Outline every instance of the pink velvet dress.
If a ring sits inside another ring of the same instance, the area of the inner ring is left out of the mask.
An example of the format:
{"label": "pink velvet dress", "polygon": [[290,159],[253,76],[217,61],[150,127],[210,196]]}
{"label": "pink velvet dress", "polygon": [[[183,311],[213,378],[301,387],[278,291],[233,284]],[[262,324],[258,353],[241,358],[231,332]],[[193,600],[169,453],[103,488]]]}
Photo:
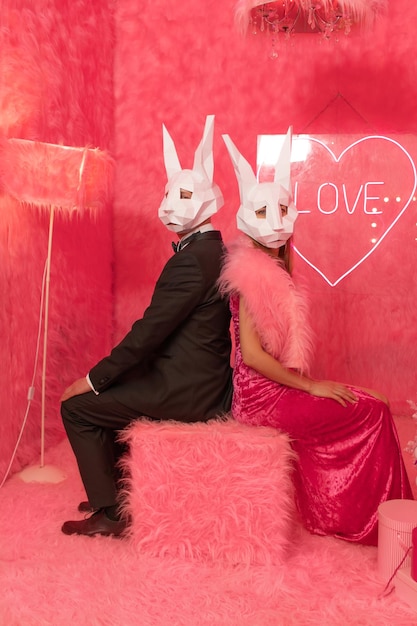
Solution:
{"label": "pink velvet dress", "polygon": [[413,499],[411,487],[407,476],[397,433],[390,410],[383,402],[351,385],[359,401],[344,407],[333,399],[315,397],[308,393],[272,381],[244,364],[241,356],[239,336],[239,296],[244,295],[245,304],[265,349],[286,367],[307,372],[311,345],[311,336],[305,300],[282,265],[264,252],[253,247],[246,239],[236,242],[227,255],[219,287],[229,295],[235,336],[234,392],[232,404],[232,416],[238,421],[249,425],[274,427],[287,433],[298,458],[294,473],[296,501],[303,523],[312,533],[335,536],[353,542],[371,545],[377,545],[378,506],[384,501],[390,499]]}
{"label": "pink velvet dress", "polygon": [[413,498],[403,461],[398,437],[389,408],[382,402],[352,386],[359,401],[344,407],[332,399],[314,397],[308,393],[275,383],[245,365],[242,361],[239,342],[239,298],[235,295],[230,298],[236,343],[232,415],[237,421],[257,426],[271,426],[286,432],[292,440],[292,446],[299,457],[294,475],[297,506],[305,525],[313,534],[332,535],[349,541],[372,545],[377,545],[378,505],[387,499]]}

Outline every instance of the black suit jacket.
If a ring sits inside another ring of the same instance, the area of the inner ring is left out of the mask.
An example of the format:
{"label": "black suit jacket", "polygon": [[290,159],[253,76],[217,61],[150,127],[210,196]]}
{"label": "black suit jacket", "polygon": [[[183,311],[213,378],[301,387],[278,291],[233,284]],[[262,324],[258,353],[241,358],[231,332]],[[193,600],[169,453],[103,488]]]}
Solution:
{"label": "black suit jacket", "polygon": [[152,299],[142,318],[134,323],[131,330],[113,350],[110,355],[99,362],[89,373],[91,382],[99,393],[106,391],[114,396],[114,400],[138,411],[138,415],[142,414],[157,419],[175,419],[183,421],[204,421],[229,410],[232,392],[230,360],[230,316],[228,302],[220,297],[216,284],[220,273],[224,250],[220,234],[217,230],[199,234],[196,238],[167,262],[156,284]]}

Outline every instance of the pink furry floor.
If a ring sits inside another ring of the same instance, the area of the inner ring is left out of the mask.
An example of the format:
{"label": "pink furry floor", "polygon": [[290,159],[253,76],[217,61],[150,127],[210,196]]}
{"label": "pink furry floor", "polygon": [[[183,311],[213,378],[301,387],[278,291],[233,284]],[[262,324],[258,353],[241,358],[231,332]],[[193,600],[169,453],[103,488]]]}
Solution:
{"label": "pink furry floor", "polygon": [[[127,541],[101,537],[93,539],[65,536],[59,531],[63,519],[77,518],[76,505],[84,496],[72,454],[64,441],[48,454],[47,462],[57,465],[67,472],[67,480],[59,485],[24,483],[15,476],[4,485],[1,495],[0,544],[0,626],[66,626],[82,624],[97,626],[248,626],[416,626],[417,615],[393,593],[385,598],[378,598],[384,586],[377,575],[377,549],[355,546],[330,538],[320,538],[301,532],[285,565],[280,567],[223,568],[221,564],[211,565],[168,558],[158,559],[135,553]],[[398,424],[402,439],[414,438],[406,422]],[[410,463],[413,483],[417,473]]]}

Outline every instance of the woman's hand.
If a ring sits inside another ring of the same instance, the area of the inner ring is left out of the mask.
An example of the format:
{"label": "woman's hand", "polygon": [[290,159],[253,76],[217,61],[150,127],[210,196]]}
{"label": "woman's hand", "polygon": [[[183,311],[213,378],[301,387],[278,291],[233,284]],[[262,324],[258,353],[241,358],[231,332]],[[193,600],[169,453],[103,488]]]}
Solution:
{"label": "woman's hand", "polygon": [[340,403],[342,406],[346,407],[348,403],[355,403],[358,399],[354,392],[341,383],[330,381],[316,381],[312,380],[309,392],[312,395],[318,397],[323,397],[333,399]]}

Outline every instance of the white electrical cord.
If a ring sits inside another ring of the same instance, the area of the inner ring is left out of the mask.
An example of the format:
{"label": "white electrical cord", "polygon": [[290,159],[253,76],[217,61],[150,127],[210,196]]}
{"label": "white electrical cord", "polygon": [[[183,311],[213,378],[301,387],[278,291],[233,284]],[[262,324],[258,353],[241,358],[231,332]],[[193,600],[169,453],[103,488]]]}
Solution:
{"label": "white electrical cord", "polygon": [[11,459],[1,483],[0,484],[0,488],[2,488],[8,476],[15,458],[26,424],[32,400],[33,400],[35,389],[35,381],[37,369],[39,354],[40,343],[42,327],[42,318],[44,306],[45,286],[47,263],[46,259],[42,281],[41,294],[39,318],[37,339],[33,374],[31,384],[28,390],[28,394],[27,399],[28,401],[25,414],[16,445],[13,451]]}

